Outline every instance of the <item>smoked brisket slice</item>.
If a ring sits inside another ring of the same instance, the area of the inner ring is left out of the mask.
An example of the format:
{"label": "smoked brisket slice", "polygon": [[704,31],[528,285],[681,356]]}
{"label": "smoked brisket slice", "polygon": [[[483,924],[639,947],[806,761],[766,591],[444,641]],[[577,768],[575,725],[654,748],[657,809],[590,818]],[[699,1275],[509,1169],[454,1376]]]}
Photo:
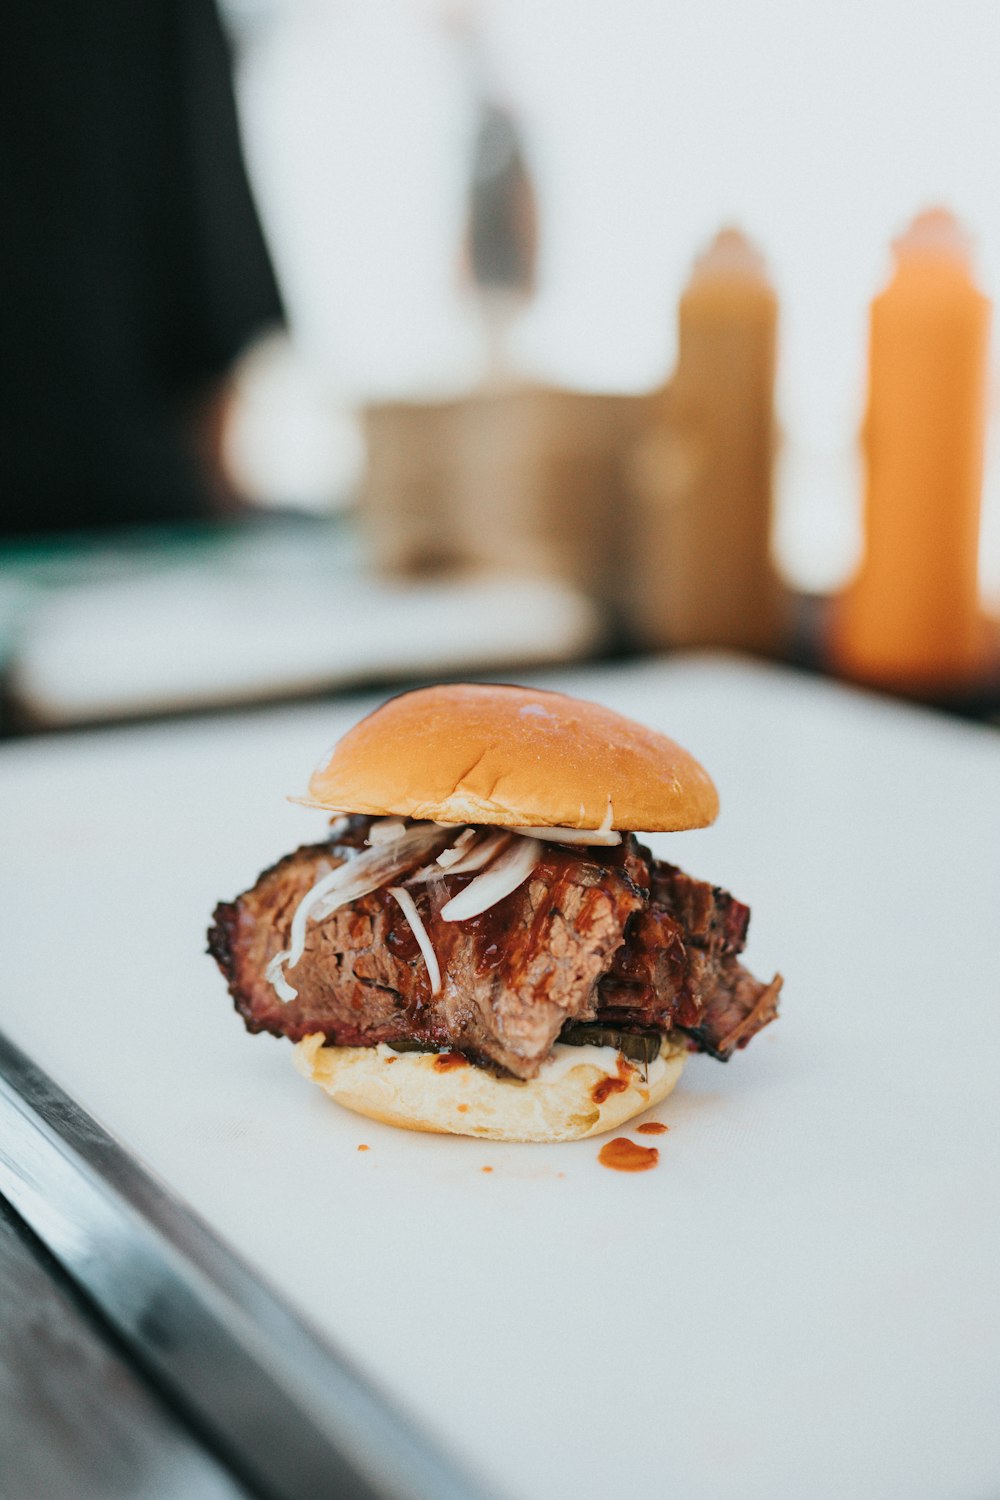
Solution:
{"label": "smoked brisket slice", "polygon": [[427,969],[417,943],[393,896],[383,889],[361,898],[308,928],[305,955],[288,976],[300,996],[284,1005],[264,975],[269,960],[286,945],[293,911],[311,886],[347,852],[337,846],[315,845],[297,851],[263,874],[250,892],[217,908],[208,944],[226,976],[237,1007],[251,1031],[267,1030],[297,1040],[318,1030],[345,1047],[413,1039],[432,1047],[454,1047],[524,1078],[534,1076],[567,1019],[592,1016],[595,986],[621,942],[628,918],[645,905],[645,892],[634,877],[648,880],[647,866],[630,848],[602,863],[547,844],[541,863],[521,887],[481,915],[459,923],[443,922],[438,914],[447,900],[470,882],[471,876],[445,876],[409,887],[442,969],[442,991],[432,996]]}
{"label": "smoked brisket slice", "polygon": [[426,965],[409,925],[387,890],[374,891],[308,928],[305,955],[287,974],[299,997],[285,1005],[264,975],[271,957],[287,946],[292,914],[313,884],[363,842],[368,820],[356,818],[338,841],[303,847],[263,873],[251,891],[217,907],[208,942],[248,1028],[298,1039],[318,1031],[339,1046],[413,1041],[428,1047],[453,1048],[524,1079],[535,1075],[565,1023],[601,1021],[622,1029],[686,1030],[696,1046],[724,1058],[774,1016],[777,987],[758,984],[735,960],[745,940],[749,910],[725,893],[656,860],[631,836],[615,849],[568,849],[547,843],[541,862],[518,890],[479,916],[456,924],[440,920],[441,907],[473,877],[445,875],[410,887],[443,973],[441,992],[432,996]]}
{"label": "smoked brisket slice", "polygon": [[724,1061],[777,1015],[780,977],[764,986],[736,960],[745,945],[750,909],[722,889],[697,880],[669,863],[649,857],[651,888],[649,906],[630,923],[625,942],[599,986],[596,1017],[599,1022],[624,1030],[677,1029],[686,1032],[696,1047]]}

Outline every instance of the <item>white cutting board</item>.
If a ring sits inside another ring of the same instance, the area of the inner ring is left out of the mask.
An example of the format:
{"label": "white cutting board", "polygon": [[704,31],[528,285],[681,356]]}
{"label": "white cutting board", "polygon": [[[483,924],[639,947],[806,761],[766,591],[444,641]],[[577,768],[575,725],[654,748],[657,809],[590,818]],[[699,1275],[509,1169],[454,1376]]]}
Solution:
{"label": "white cutting board", "polygon": [[275,856],[319,833],[323,818],[287,804],[323,750],[369,703],[356,701],[0,747],[0,881],[5,1029],[440,1440],[503,1492],[523,1500],[635,1495],[753,1500],[789,1495],[926,1500],[994,1494],[1000,1479],[1000,1268],[1000,736],[781,671],[716,658],[546,677],[673,733],[705,761],[720,785],[723,815],[712,830],[655,838],[655,848],[752,904],[749,964],[761,976],[785,972],[784,1017],[727,1066],[698,1057],[656,1115],[669,1124],[657,1170],[625,1177],[598,1165],[598,1141],[556,1147],[507,1146],[399,1133],[344,1113],[293,1072],[287,1044],[244,1034],[203,944],[212,903],[244,888]]}

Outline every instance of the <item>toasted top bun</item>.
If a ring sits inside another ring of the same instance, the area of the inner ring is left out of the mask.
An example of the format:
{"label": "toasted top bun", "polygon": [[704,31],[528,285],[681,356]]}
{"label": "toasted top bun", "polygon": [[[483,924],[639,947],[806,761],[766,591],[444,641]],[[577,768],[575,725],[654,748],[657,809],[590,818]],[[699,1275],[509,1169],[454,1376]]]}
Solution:
{"label": "toasted top bun", "polygon": [[614,1129],[666,1097],[678,1080],[687,1056],[686,1048],[665,1037],[659,1055],[644,1069],[612,1054],[609,1073],[608,1047],[556,1048],[564,1054],[551,1073],[529,1081],[498,1077],[473,1065],[452,1066],[454,1055],[419,1052],[394,1053],[388,1046],[344,1048],[324,1046],[324,1036],[314,1033],[297,1044],[293,1055],[296,1067],[344,1107],[375,1120],[409,1130],[472,1136],[494,1140],[551,1142],[581,1139]]}
{"label": "toasted top bun", "polygon": [[713,782],[699,763],[675,741],[599,705],[551,691],[506,685],[461,684],[430,687],[396,696],[360,722],[341,739],[311,778],[307,803],[334,811],[445,822],[582,829],[600,829],[610,810],[612,828],[648,832],[704,827],[717,817],[718,797]]}

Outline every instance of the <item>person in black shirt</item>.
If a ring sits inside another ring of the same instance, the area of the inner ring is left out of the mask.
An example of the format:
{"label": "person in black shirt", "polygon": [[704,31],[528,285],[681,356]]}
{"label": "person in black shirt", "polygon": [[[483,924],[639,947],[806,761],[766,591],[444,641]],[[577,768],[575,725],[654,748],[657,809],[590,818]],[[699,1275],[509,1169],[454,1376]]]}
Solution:
{"label": "person in black shirt", "polygon": [[30,0],[7,9],[0,60],[0,183],[4,225],[0,235],[0,535],[17,536],[80,528],[182,520],[211,514],[218,487],[204,453],[229,368],[249,338],[283,318],[280,297],[250,192],[241,152],[227,43],[212,0]]}

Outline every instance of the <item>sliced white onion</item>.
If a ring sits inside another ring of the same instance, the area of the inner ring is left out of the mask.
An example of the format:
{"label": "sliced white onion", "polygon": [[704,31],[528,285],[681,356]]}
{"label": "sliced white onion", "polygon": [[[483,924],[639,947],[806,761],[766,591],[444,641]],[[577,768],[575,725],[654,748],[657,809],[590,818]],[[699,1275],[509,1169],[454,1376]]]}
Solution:
{"label": "sliced white onion", "polygon": [[486,836],[481,843],[475,845],[458,861],[449,866],[446,872],[449,875],[469,873],[483,868],[511,839],[511,831],[503,830]]}
{"label": "sliced white onion", "polygon": [[406,830],[405,822],[399,818],[387,818],[371,822],[368,830],[366,842],[370,846],[381,846],[395,842]]}
{"label": "sliced white onion", "polygon": [[346,831],[350,824],[351,819],[349,814],[342,814],[331,821],[327,834],[327,838],[331,841],[335,840]]}
{"label": "sliced white onion", "polygon": [[469,873],[481,869],[507,844],[511,841],[512,833],[508,830],[503,830],[494,834],[489,835],[478,844],[473,844],[466,853],[445,870],[438,863],[419,870],[406,879],[410,886],[448,875]]}
{"label": "sliced white onion", "polygon": [[431,984],[431,994],[438,994],[441,988],[440,966],[425,926],[416,907],[413,897],[405,888],[397,886],[388,887],[389,893],[395,898],[415,937],[425,960]]}
{"label": "sliced white onion", "polygon": [[460,921],[476,916],[517,889],[529,875],[541,858],[541,843],[532,837],[523,837],[514,840],[510,847],[500,852],[487,869],[470,882],[468,886],[445,904],[440,914],[444,921]]}
{"label": "sliced white onion", "polygon": [[296,998],[297,993],[284,978],[283,968],[294,968],[304,954],[307,925],[310,921],[323,921],[337,909],[382,886],[404,871],[447,836],[432,823],[422,823],[407,830],[389,845],[373,847],[349,859],[316,882],[301,900],[293,916],[288,949],[274,958],[267,967],[266,976],[280,998],[286,1001]]}
{"label": "sliced white onion", "polygon": [[265,969],[265,977],[273,987],[279,999],[286,1003],[297,998],[298,992],[287,981],[284,975],[283,966],[290,956],[290,950],[282,950],[275,955]]}
{"label": "sliced white onion", "polygon": [[578,846],[615,846],[621,844],[622,834],[616,830],[598,835],[596,830],[563,828],[556,826],[533,826],[516,828],[511,831],[521,835],[560,844]]}
{"label": "sliced white onion", "polygon": [[461,859],[470,844],[475,841],[477,833],[475,828],[469,827],[463,831],[452,845],[441,852],[437,857],[436,863],[444,869],[448,869]]}
{"label": "sliced white onion", "polygon": [[517,827],[513,831],[524,836],[528,836],[568,845],[588,845],[609,846],[620,845],[622,838],[621,832],[612,829],[613,813],[612,804],[609,797],[606,815],[599,827],[595,829],[574,829],[555,826]]}
{"label": "sliced white onion", "polygon": [[[322,921],[340,907],[382,886],[420,859],[440,841],[440,832],[431,823],[422,823],[405,830],[404,834],[386,845],[376,845],[357,854],[345,865],[334,871],[332,875],[343,874],[343,884],[336,882],[313,898],[313,908],[302,920],[302,947],[307,920]],[[301,903],[293,919],[291,948],[295,951],[296,922],[302,909]]]}

